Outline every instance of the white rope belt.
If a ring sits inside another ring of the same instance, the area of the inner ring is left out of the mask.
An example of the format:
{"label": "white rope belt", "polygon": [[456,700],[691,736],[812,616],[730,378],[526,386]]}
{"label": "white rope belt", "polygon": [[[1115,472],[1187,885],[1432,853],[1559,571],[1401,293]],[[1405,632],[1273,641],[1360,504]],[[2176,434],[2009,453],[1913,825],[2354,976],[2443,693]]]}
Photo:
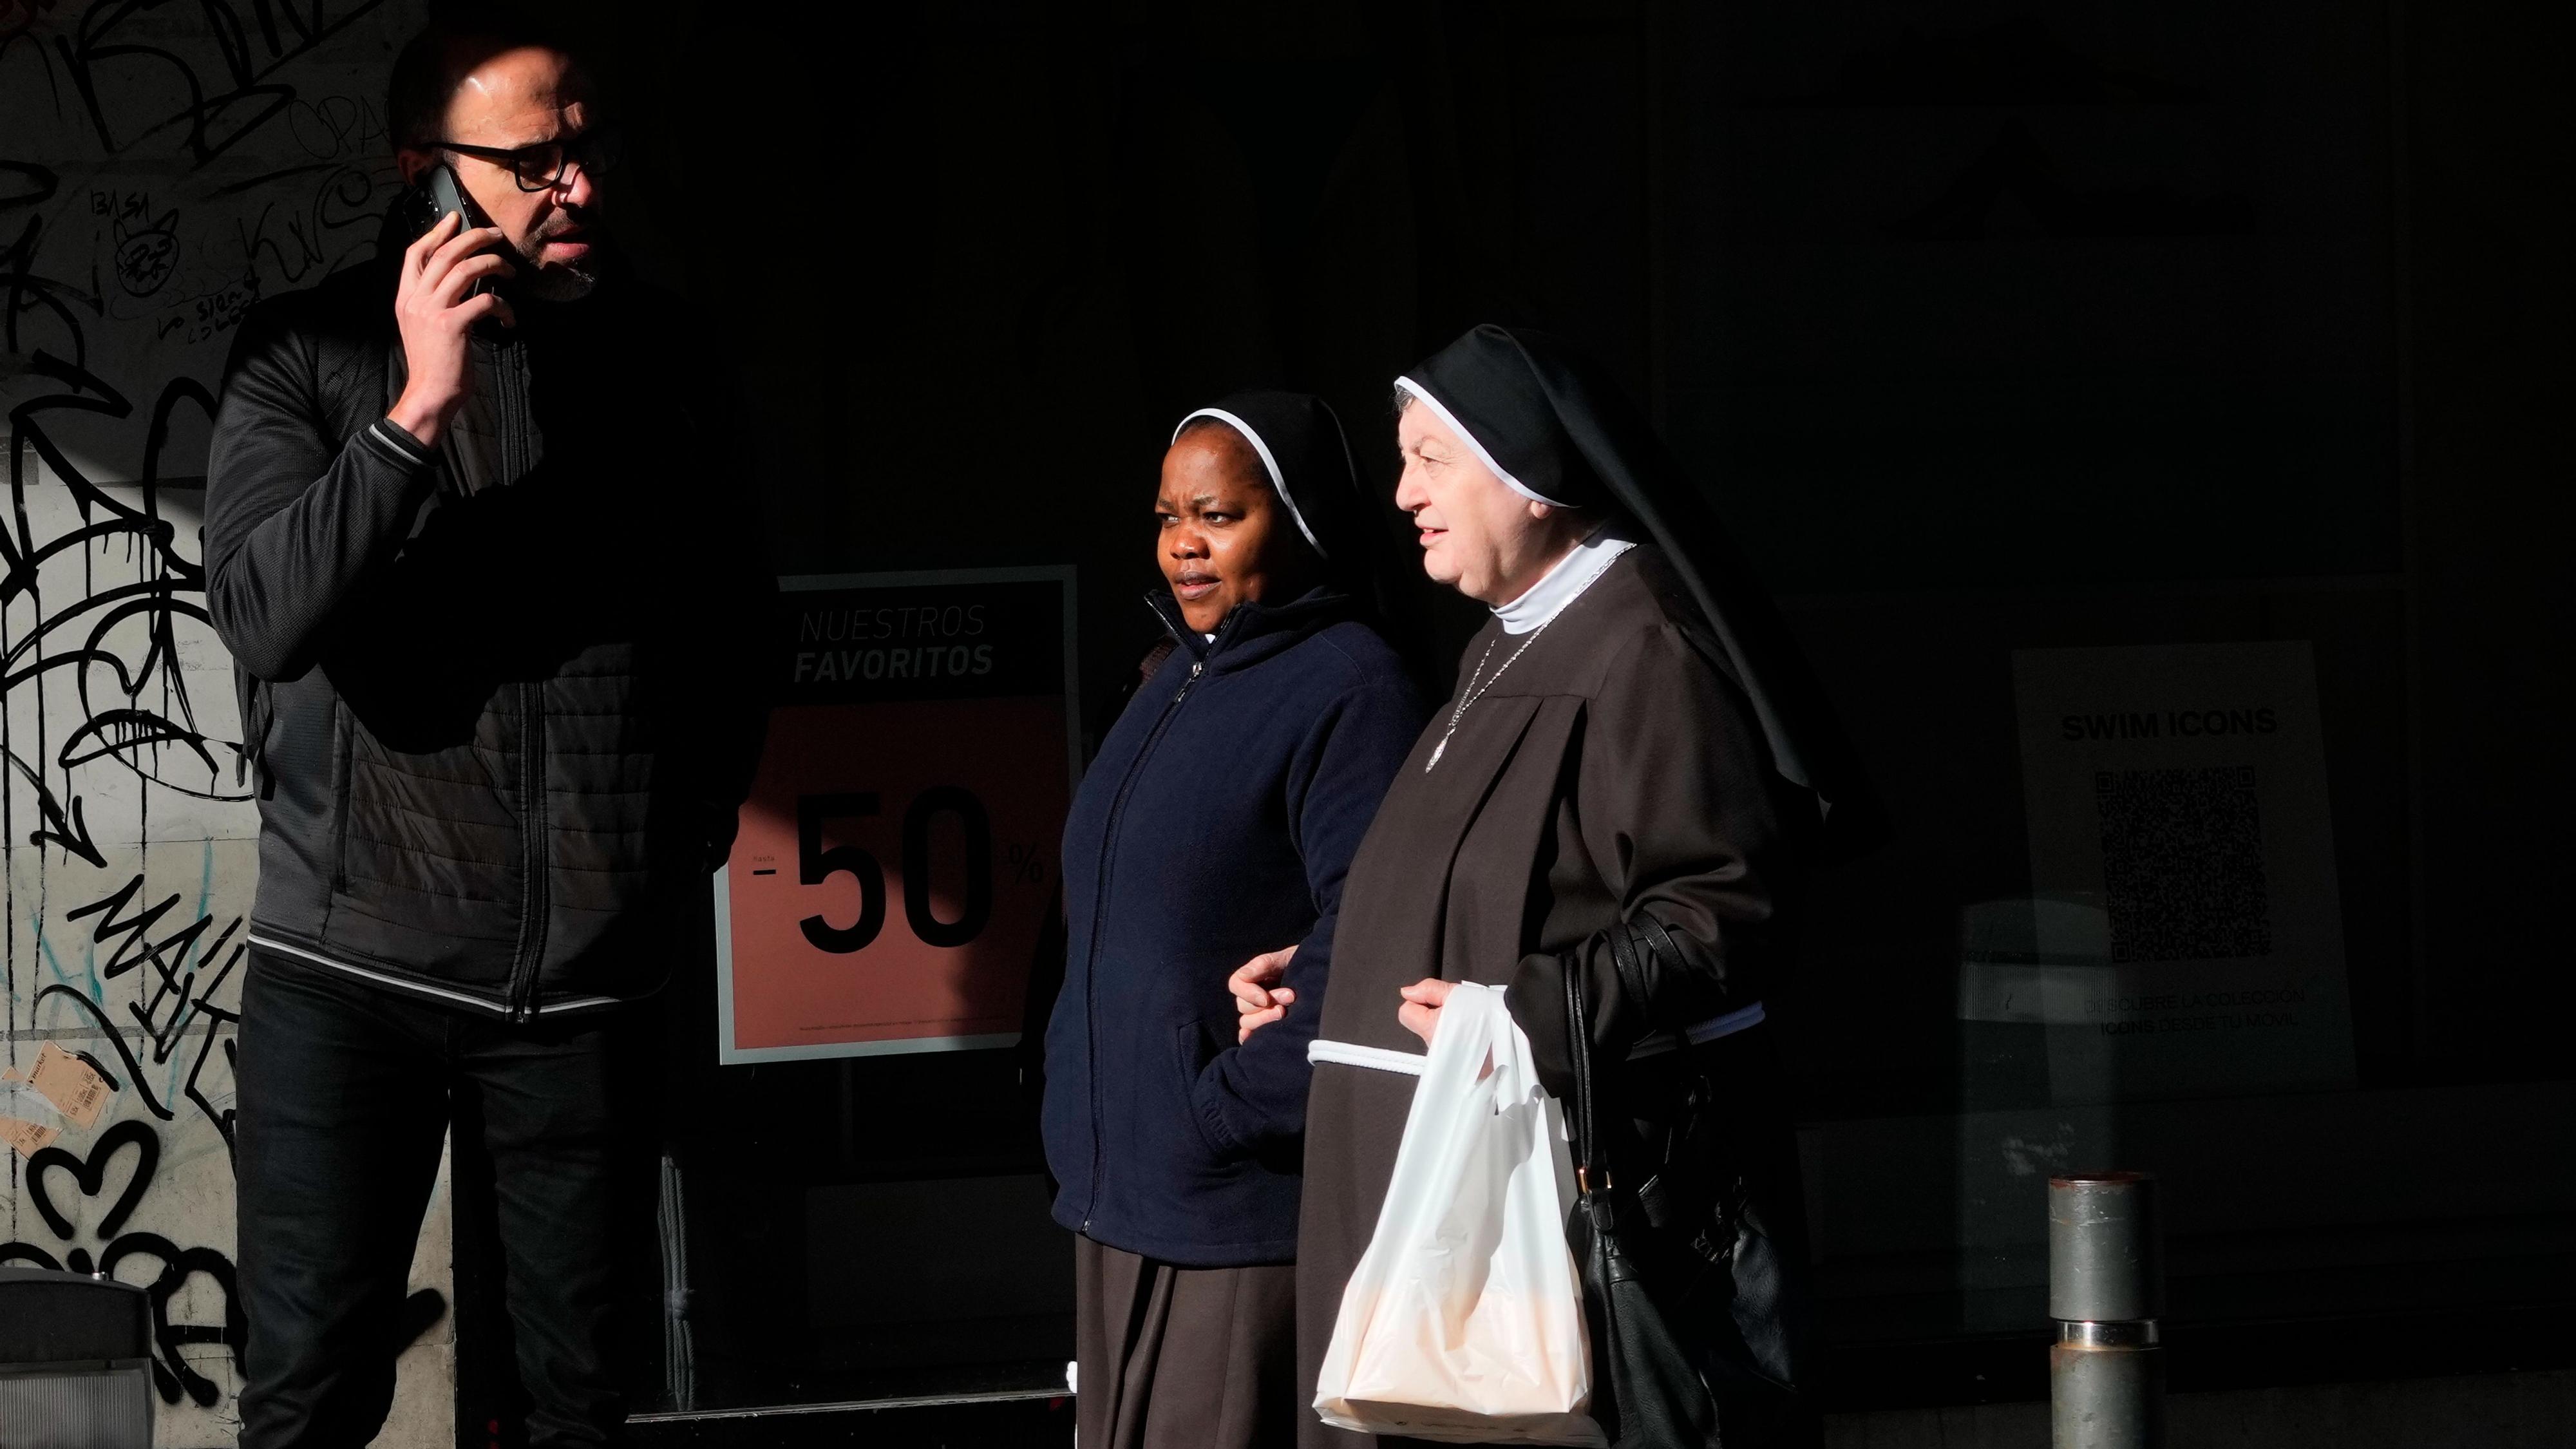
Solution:
{"label": "white rope belt", "polygon": [[[1318,1038],[1309,1043],[1307,1054],[1310,1064],[1332,1063],[1419,1076],[1427,1059],[1424,1053],[1376,1047]],[[1766,1019],[1764,1004],[1757,1002],[1743,1008],[1700,1022],[1677,1034],[1664,1034],[1650,1038],[1631,1053],[1631,1057],[1649,1056],[1677,1049],[1685,1042],[1698,1046],[1758,1025]]]}
{"label": "white rope belt", "polygon": [[1307,1054],[1310,1063],[1335,1063],[1420,1076],[1428,1057],[1423,1053],[1381,1048],[1318,1038],[1310,1042]]}

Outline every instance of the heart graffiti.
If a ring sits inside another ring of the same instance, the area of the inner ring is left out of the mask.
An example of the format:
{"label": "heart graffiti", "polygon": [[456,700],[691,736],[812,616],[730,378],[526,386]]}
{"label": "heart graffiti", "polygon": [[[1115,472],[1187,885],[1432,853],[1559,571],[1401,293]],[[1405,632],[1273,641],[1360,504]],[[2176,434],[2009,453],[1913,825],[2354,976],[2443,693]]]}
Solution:
{"label": "heart graffiti", "polygon": [[101,1133],[85,1160],[56,1145],[39,1150],[28,1161],[25,1190],[47,1226],[60,1238],[71,1239],[76,1235],[75,1223],[54,1204],[47,1184],[51,1170],[69,1171],[85,1196],[96,1197],[105,1185],[107,1169],[119,1148],[131,1142],[138,1150],[134,1173],[96,1230],[102,1240],[113,1238],[145,1195],[158,1164],[161,1150],[159,1136],[148,1123],[127,1119]]}
{"label": "heart graffiti", "polygon": [[[95,1236],[107,1244],[94,1258],[87,1248],[73,1245],[62,1258],[31,1242],[0,1242],[0,1264],[15,1262],[113,1277],[130,1262],[159,1268],[146,1287],[153,1327],[152,1375],[161,1399],[175,1405],[184,1397],[202,1407],[214,1407],[224,1397],[225,1387],[197,1370],[185,1351],[195,1345],[220,1345],[238,1366],[246,1344],[246,1321],[239,1299],[235,1263],[212,1247],[182,1247],[159,1234],[143,1231],[119,1233],[149,1190],[161,1157],[160,1137],[150,1122],[128,1119],[104,1130],[83,1157],[58,1146],[42,1149],[29,1160],[24,1180],[27,1196],[56,1237],[71,1243],[80,1237],[79,1225],[54,1201],[49,1184],[57,1172],[70,1174],[84,1198],[97,1198],[108,1189],[108,1175],[123,1147],[135,1148],[133,1172],[96,1227]],[[445,1295],[426,1289],[411,1294],[387,1324],[397,1353],[445,1316]],[[218,1321],[174,1321],[183,1294]],[[207,1307],[201,1290],[190,1292],[192,1280],[204,1279],[220,1297],[220,1310]]]}
{"label": "heart graffiti", "polygon": [[[183,1352],[192,1345],[222,1345],[238,1363],[246,1341],[246,1324],[237,1296],[234,1264],[220,1251],[207,1247],[184,1248],[151,1232],[120,1233],[151,1187],[161,1156],[160,1136],[150,1122],[128,1119],[103,1130],[84,1157],[56,1145],[40,1150],[29,1159],[24,1181],[27,1197],[55,1236],[69,1242],[81,1236],[78,1223],[53,1199],[51,1184],[57,1173],[68,1173],[85,1198],[97,1198],[107,1190],[109,1173],[123,1148],[134,1147],[133,1172],[95,1228],[95,1236],[108,1244],[94,1259],[88,1249],[74,1245],[62,1260],[31,1243],[0,1243],[0,1261],[18,1260],[46,1267],[113,1277],[128,1259],[159,1265],[146,1289],[154,1328],[153,1379],[161,1398],[175,1405],[184,1396],[202,1407],[214,1406],[223,1397],[223,1387],[197,1370]],[[221,1298],[220,1322],[173,1322],[173,1305],[192,1279],[208,1279]]]}

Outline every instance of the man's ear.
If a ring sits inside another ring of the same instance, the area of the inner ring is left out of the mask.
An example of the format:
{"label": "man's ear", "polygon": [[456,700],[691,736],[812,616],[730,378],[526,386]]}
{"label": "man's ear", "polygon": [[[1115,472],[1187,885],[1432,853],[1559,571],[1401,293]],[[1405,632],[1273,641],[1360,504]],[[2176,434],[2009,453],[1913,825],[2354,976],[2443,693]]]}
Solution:
{"label": "man's ear", "polygon": [[418,185],[422,176],[437,163],[438,158],[433,151],[406,147],[397,150],[395,154],[396,165],[405,185]]}

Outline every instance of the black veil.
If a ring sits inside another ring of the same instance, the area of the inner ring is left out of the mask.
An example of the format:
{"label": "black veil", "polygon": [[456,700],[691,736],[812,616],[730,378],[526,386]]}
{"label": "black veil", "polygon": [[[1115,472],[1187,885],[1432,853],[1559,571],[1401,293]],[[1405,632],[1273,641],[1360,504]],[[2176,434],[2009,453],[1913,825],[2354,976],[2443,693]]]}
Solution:
{"label": "black veil", "polygon": [[1338,416],[1320,397],[1271,389],[1236,392],[1181,419],[1173,439],[1204,418],[1229,426],[1250,443],[1302,536],[1322,559],[1330,583],[1356,599],[1376,623],[1399,620],[1403,581],[1391,534],[1366,496]]}
{"label": "black veil", "polygon": [[1572,345],[1548,334],[1487,324],[1470,331],[1397,381],[1399,389],[1434,409],[1513,489],[1537,501],[1626,516],[1657,546],[1688,590],[1711,634],[1716,661],[1744,690],[1766,737],[1776,773],[1814,804],[1814,833],[1825,855],[1848,855],[1875,843],[1882,825],[1881,809],[1833,713],[1771,599],[1754,579],[1706,500],[1615,380]]}

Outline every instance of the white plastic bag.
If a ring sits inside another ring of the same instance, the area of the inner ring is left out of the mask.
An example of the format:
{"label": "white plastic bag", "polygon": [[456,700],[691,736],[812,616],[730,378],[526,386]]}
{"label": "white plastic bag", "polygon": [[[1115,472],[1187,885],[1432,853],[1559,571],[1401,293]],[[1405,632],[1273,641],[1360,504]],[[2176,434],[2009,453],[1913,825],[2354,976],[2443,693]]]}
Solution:
{"label": "white plastic bag", "polygon": [[1589,1409],[1591,1371],[1577,1275],[1564,1229],[1576,1195],[1560,1110],[1539,1086],[1526,1037],[1508,1015],[1502,990],[1461,982],[1447,1001],[1405,1124],[1389,1190],[1372,1238],[1345,1289],[1313,1403],[1323,1421],[1341,1428],[1453,1443],[1607,1444]]}

